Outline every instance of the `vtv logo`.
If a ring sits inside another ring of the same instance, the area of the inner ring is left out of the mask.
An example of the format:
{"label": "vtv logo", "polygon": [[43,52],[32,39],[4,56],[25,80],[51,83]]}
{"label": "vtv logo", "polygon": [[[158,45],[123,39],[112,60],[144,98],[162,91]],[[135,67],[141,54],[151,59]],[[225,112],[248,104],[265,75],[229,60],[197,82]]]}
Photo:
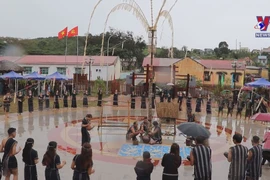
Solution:
{"label": "vtv logo", "polygon": [[263,18],[262,16],[258,16],[256,17],[257,19],[257,24],[253,27],[256,29],[260,29],[260,31],[267,31],[270,20],[270,16],[266,16]]}

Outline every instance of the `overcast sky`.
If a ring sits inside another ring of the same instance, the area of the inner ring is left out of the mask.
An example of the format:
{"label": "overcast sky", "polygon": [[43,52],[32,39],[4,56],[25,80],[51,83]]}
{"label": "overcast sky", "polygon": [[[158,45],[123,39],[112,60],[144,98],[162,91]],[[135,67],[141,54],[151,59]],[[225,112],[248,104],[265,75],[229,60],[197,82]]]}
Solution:
{"label": "overcast sky", "polygon": [[[259,0],[258,2],[253,0],[179,0],[171,12],[174,28],[174,45],[179,48],[185,45],[189,48],[213,48],[217,46],[220,41],[226,41],[231,49],[235,49],[236,45],[236,40],[241,43],[241,47],[248,47],[251,49],[259,49],[270,46],[270,38],[255,38],[255,33],[259,31],[253,28],[257,23],[256,16],[270,16],[270,0]],[[0,0],[0,15],[1,19],[0,32],[0,36],[8,36],[24,38],[30,38],[56,36],[58,32],[67,26],[70,28],[79,25],[79,35],[84,35],[87,31],[90,15],[94,6],[98,0]],[[142,35],[147,41],[147,34],[141,24],[132,13],[121,10],[112,13],[109,19],[107,31],[109,27],[125,31],[133,31],[135,35]],[[95,12],[90,30],[91,34],[98,34],[103,32],[105,22],[107,15],[113,7],[119,3],[124,2],[121,0],[103,0]],[[163,18],[159,21],[158,32],[158,46],[171,46],[171,31],[166,21],[162,27]],[[150,23],[150,0],[135,0],[141,7]],[[163,0],[154,0],[154,15],[156,16]],[[175,0],[167,0],[165,9],[169,9],[173,4]],[[270,26],[268,29],[270,33]]]}

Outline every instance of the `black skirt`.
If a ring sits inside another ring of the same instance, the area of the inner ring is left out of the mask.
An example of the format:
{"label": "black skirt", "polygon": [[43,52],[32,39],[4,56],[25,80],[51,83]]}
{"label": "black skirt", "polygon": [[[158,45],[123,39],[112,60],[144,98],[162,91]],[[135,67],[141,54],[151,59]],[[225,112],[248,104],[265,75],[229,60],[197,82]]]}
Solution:
{"label": "black skirt", "polygon": [[87,97],[84,97],[83,100],[83,106],[88,107],[88,101]]}
{"label": "black skirt", "polygon": [[39,179],[37,177],[37,172],[36,165],[25,165],[24,170],[24,179],[27,180],[35,180]]}
{"label": "black skirt", "polygon": [[46,168],[45,171],[45,180],[60,180],[60,177],[58,169],[54,168],[55,169],[50,168]]}
{"label": "black skirt", "polygon": [[47,99],[45,101],[45,107],[48,109],[50,106],[50,101],[51,100]]}
{"label": "black skirt", "polygon": [[23,111],[23,102],[18,102],[18,112],[20,115]]}

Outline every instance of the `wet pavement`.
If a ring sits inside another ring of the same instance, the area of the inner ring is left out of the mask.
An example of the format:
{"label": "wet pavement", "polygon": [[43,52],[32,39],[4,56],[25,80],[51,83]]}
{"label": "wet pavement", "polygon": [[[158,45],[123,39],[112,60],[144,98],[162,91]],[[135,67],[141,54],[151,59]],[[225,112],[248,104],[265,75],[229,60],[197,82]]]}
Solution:
{"label": "wet pavement", "polygon": [[[72,171],[70,167],[73,156],[80,151],[81,138],[80,129],[80,120],[88,113],[93,114],[93,122],[97,127],[100,116],[101,112],[104,118],[113,123],[122,124],[128,122],[129,115],[132,123],[135,119],[139,121],[148,114],[146,110],[136,109],[129,112],[128,109],[120,104],[120,107],[104,106],[103,112],[99,107],[91,108],[86,108],[51,110],[46,110],[42,112],[35,112],[29,115],[28,112],[24,112],[21,117],[16,114],[11,114],[8,120],[4,116],[0,116],[1,140],[6,136],[6,132],[9,127],[13,127],[17,128],[17,135],[16,139],[22,148],[27,138],[31,137],[35,139],[34,148],[39,152],[40,162],[46,150],[48,142],[53,140],[58,142],[58,153],[62,160],[66,160],[67,164],[64,168],[60,170],[61,179],[72,179]],[[125,140],[126,127],[104,127],[97,130],[96,126],[91,132],[91,142],[93,150],[94,169],[97,171],[91,177],[91,179],[98,180],[135,180],[134,166],[141,157],[119,157],[118,152],[122,145],[130,143]],[[243,144],[250,148],[251,146],[250,138],[254,135],[258,135],[259,137],[263,138],[266,129],[266,125],[248,120],[236,120],[232,118],[220,118],[202,115],[196,115],[197,119],[203,125],[211,131],[210,145],[212,149],[213,179],[223,180],[227,179],[229,164],[223,156],[223,152],[227,151],[233,145],[232,136],[235,132],[240,133],[245,137]],[[185,147],[185,138],[177,132],[177,136],[164,136],[163,145],[169,145],[173,142],[179,143],[180,147]],[[193,179],[193,167],[186,165],[182,165],[179,169],[179,179],[186,180]],[[157,165],[152,174],[152,179],[157,180],[161,180],[163,167],[162,169],[159,159],[154,159]],[[263,175],[262,180],[269,179],[270,173],[270,166],[266,165],[263,168]],[[40,163],[37,165],[39,178],[43,180],[45,168]],[[24,164],[21,159],[21,152],[17,156],[19,167],[19,172],[22,177]],[[181,111],[177,123],[185,122],[185,115]],[[171,126],[163,125],[162,127],[163,131],[172,131]]]}

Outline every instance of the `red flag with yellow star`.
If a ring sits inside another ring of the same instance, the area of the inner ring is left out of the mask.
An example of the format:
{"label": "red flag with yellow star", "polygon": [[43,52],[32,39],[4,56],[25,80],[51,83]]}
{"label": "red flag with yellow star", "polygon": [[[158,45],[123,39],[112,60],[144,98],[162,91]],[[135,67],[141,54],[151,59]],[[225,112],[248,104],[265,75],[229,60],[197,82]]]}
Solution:
{"label": "red flag with yellow star", "polygon": [[78,35],[78,26],[75,27],[68,32],[68,38],[73,37]]}
{"label": "red flag with yellow star", "polygon": [[68,27],[67,29],[67,27],[65,28],[61,31],[58,33],[58,38],[59,40],[62,39],[67,36]]}

